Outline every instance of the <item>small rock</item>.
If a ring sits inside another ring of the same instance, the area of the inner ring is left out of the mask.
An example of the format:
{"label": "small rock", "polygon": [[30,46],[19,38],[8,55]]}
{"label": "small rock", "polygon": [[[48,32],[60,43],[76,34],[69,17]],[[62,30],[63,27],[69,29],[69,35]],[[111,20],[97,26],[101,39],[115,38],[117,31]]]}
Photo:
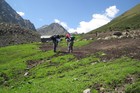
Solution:
{"label": "small rock", "polygon": [[103,62],[108,62],[105,60],[103,60]]}
{"label": "small rock", "polygon": [[93,38],[90,38],[90,40],[93,40]]}
{"label": "small rock", "polygon": [[102,87],[101,86],[100,91],[104,91],[106,89]]}
{"label": "small rock", "polygon": [[101,38],[97,38],[97,40],[101,40]]}
{"label": "small rock", "polygon": [[84,90],[83,93],[91,93],[91,89],[87,88],[89,89]]}
{"label": "small rock", "polygon": [[30,73],[28,72],[27,72],[23,75],[26,76]]}
{"label": "small rock", "polygon": [[96,62],[92,63],[90,64],[93,65],[97,64],[97,62]]}
{"label": "small rock", "polygon": [[72,79],[75,81],[76,81],[79,79],[77,78]]}
{"label": "small rock", "polygon": [[104,40],[109,40],[111,38],[109,37],[105,37]]}

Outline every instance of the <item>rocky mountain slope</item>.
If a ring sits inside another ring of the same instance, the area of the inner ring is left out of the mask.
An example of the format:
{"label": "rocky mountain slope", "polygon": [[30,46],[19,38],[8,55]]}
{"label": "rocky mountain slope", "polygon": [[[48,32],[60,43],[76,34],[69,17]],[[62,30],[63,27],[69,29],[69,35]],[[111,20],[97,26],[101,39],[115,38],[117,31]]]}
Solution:
{"label": "rocky mountain slope", "polygon": [[54,34],[65,35],[67,33],[68,33],[66,29],[59,24],[57,23],[53,23],[49,25],[46,25],[36,30],[42,35],[56,35]]}
{"label": "rocky mountain slope", "polygon": [[34,26],[29,20],[25,20],[18,14],[17,14],[15,10],[13,10],[11,6],[4,0],[0,0],[0,46],[4,46],[18,44],[25,43],[40,41],[40,37],[39,33],[36,32],[35,30],[36,30]]}
{"label": "rocky mountain slope", "polygon": [[28,30],[30,29],[21,28],[20,26],[13,24],[0,23],[0,46],[5,46],[19,44],[27,43],[36,42],[40,41],[40,36],[36,31]]}
{"label": "rocky mountain slope", "polygon": [[140,17],[140,10],[139,12],[140,8],[140,4],[137,5],[131,9],[127,11],[121,15],[114,19],[109,23],[97,29],[90,32],[90,33],[97,32],[112,31],[117,31],[132,30],[139,29],[140,27],[140,20],[139,22],[140,18],[139,15]]}
{"label": "rocky mountain slope", "polygon": [[33,30],[35,30],[35,28],[33,24],[28,20],[25,20],[18,14],[17,13],[5,0],[0,0],[0,22],[8,23],[15,24],[19,25],[19,26],[27,28]]}

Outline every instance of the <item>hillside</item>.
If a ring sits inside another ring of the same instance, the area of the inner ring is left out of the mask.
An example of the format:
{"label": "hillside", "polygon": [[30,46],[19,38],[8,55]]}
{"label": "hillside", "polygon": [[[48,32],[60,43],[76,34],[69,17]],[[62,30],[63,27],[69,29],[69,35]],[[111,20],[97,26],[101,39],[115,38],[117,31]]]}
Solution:
{"label": "hillside", "polygon": [[55,35],[57,34],[62,35],[66,35],[64,34],[68,33],[66,29],[59,24],[57,23],[52,23],[52,24],[45,26],[47,25],[40,27],[42,28],[38,28],[37,31],[42,35]]}
{"label": "hillside", "polygon": [[[25,28],[18,25],[5,23],[0,23],[0,45],[6,47],[0,47],[0,93],[140,93],[140,32],[139,28],[133,28],[133,26],[127,27],[127,31],[121,32],[123,29],[116,29],[110,28],[112,29],[107,30],[107,25],[113,25],[115,27],[118,22],[124,19],[120,24],[124,22],[125,25],[131,23],[125,23],[127,19],[131,20],[132,19],[139,18],[134,15],[138,10],[139,5],[133,8],[131,12],[129,11],[114,20],[102,28],[98,28],[104,32],[97,33],[91,32],[87,34],[75,35],[75,39],[73,48],[74,48],[72,53],[69,53],[67,43],[64,36],[58,44],[57,51],[53,53],[53,45],[52,41],[43,43],[41,42],[32,42],[39,40],[39,34],[34,31]],[[61,34],[57,32],[64,30],[62,34],[66,31],[59,24],[53,23],[54,24],[44,26],[40,29],[48,29],[42,31],[41,35]],[[112,34],[117,31],[119,35]],[[12,46],[4,46],[9,44]],[[44,32],[49,31],[51,32]],[[122,17],[125,16],[125,18]]]}
{"label": "hillside", "polygon": [[0,12],[1,10],[0,15],[0,24],[1,22],[5,23],[16,24],[22,27],[24,27],[28,29],[35,30],[36,30],[33,24],[28,20],[23,19],[18,13],[17,15],[17,12],[4,0],[0,0]]}
{"label": "hillside", "polygon": [[140,8],[140,4],[137,5],[131,9],[127,11],[121,15],[114,19],[112,21],[105,25],[97,29],[90,32],[89,33],[97,32],[112,31],[117,31],[130,30],[128,29],[133,30],[140,29],[140,20],[139,22],[140,18],[139,15],[140,17],[140,10],[139,12]]}
{"label": "hillside", "polygon": [[87,90],[92,91],[89,93],[102,93],[100,92],[109,93],[139,93],[140,91],[140,68],[139,70],[140,64],[140,38],[135,39],[131,38],[107,40],[82,40],[82,38],[76,35],[76,39],[74,46],[74,53],[67,53],[67,49],[65,39],[60,43],[56,53],[52,52],[53,46],[52,42],[45,43],[41,43],[27,44],[11,46],[0,48],[0,88],[0,93],[31,93],[29,92],[36,93],[81,93]]}
{"label": "hillside", "polygon": [[0,47],[5,46],[19,44],[30,43],[35,42],[39,42],[40,40],[40,36],[36,31],[28,30],[30,29],[21,28],[21,27],[17,25],[4,23],[0,23]]}
{"label": "hillside", "polygon": [[36,42],[40,41],[40,37],[39,33],[37,33],[35,28],[33,24],[28,20],[23,19],[19,14],[17,14],[15,10],[13,10],[11,6],[4,0],[0,0],[0,12],[1,10],[0,15],[0,47],[3,46],[18,44],[28,43],[32,42]]}

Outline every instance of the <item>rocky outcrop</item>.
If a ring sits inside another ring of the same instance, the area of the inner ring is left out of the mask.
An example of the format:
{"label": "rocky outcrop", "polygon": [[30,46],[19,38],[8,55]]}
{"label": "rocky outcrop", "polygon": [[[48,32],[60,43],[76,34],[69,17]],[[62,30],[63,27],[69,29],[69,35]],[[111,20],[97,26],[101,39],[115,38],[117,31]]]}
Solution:
{"label": "rocky outcrop", "polygon": [[13,45],[18,44],[29,43],[36,42],[40,41],[40,35],[35,31],[23,28],[22,28],[18,25],[13,24],[1,23],[0,24],[0,47],[3,46]]}

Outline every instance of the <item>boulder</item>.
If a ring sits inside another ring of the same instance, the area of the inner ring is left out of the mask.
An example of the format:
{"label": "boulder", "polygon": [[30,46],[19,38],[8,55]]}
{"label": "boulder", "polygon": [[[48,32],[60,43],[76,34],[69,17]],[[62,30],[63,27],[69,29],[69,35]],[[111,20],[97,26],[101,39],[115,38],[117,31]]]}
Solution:
{"label": "boulder", "polygon": [[113,35],[118,36],[118,37],[122,35],[122,32],[116,31],[118,32],[114,32]]}

